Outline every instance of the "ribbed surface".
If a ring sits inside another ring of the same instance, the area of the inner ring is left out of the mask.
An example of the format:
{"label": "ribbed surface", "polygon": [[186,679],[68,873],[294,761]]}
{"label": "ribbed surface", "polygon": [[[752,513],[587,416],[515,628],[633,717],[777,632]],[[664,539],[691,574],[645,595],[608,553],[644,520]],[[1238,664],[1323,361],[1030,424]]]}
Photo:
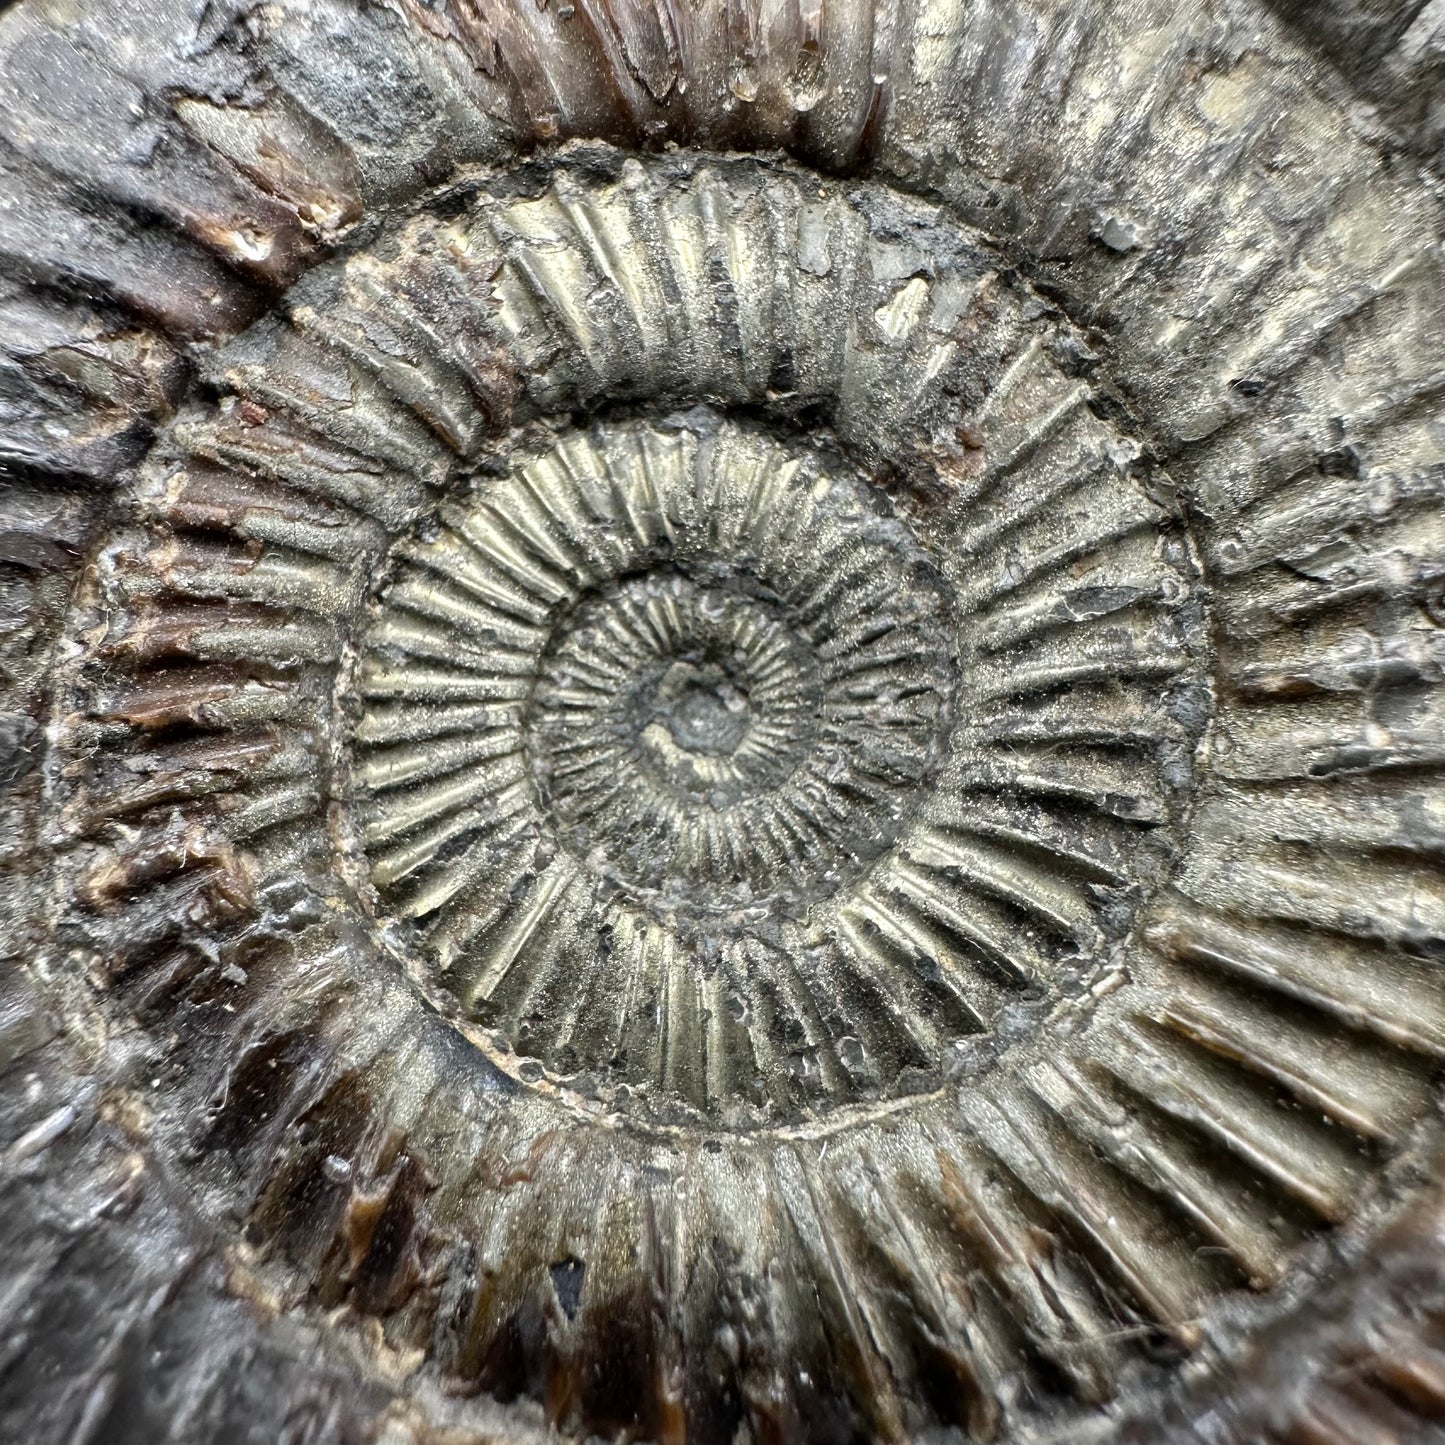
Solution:
{"label": "ribbed surface", "polygon": [[[894,1440],[956,1424],[970,1437],[1082,1441],[1205,1415],[1240,1439],[1358,1438],[1440,1410],[1435,1296],[1414,1265],[1322,1293],[1299,1382],[1269,1331],[1243,1374],[1240,1340],[1322,1267],[1321,1233],[1343,1259],[1421,1160],[1445,1032],[1441,990],[1440,277],[1437,206],[1344,87],[1253,6],[991,4],[800,8],[298,4],[184,18],[165,5],[75,14],[22,0],[0,28],[0,456],[17,482],[0,501],[4,949],[37,965],[0,1018],[15,1240],[2,1318],[54,1385],[38,1415],[24,1369],[0,1398],[28,1439],[205,1439],[241,1427],[334,1439],[391,1431],[561,1428],[660,1440]],[[1358,41],[1395,79],[1389,114],[1413,125],[1433,62],[1427,10]],[[784,149],[801,165],[587,147],[517,166],[517,148],[584,135],[636,148]],[[226,1254],[228,1287],[301,1321],[219,1330],[237,1349],[190,1347],[235,1317],[208,1262]],[[1243,1381],[1227,1400],[1169,1383],[1183,1354]],[[1279,6],[1344,57],[1349,15]],[[61,1160],[96,1183],[93,1203],[60,1198]],[[718,823],[753,788],[767,815]],[[805,805],[788,790],[823,757]]]}

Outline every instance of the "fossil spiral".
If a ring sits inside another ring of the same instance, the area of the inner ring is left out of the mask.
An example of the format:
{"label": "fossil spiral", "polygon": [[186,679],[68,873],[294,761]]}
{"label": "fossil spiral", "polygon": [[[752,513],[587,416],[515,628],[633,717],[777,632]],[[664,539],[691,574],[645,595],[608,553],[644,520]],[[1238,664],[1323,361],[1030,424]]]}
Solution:
{"label": "fossil spiral", "polygon": [[1249,0],[776,5],[288,0],[275,4],[22,0],[0,18],[0,870],[0,1117],[4,1122],[1,1434],[38,1440],[520,1441],[547,1436],[667,1442],[1386,1440],[1445,1416],[1438,1070],[1445,1055],[1445,646],[1439,159],[1440,8]]}

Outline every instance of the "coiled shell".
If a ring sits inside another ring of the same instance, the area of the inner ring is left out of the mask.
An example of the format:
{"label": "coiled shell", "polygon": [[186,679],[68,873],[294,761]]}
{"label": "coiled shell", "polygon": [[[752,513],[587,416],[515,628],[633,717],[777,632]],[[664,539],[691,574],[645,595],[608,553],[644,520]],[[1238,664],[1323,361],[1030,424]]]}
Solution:
{"label": "coiled shell", "polygon": [[[3,1020],[9,1337],[29,1351],[0,1405],[26,1439],[525,1439],[530,1432],[663,1441],[1258,1439],[1364,1438],[1445,1406],[1432,1339],[1441,953],[1441,276],[1428,103],[1439,50],[1428,7],[1407,29],[1340,7],[960,5],[751,9],[443,4],[87,7],[23,0],[0,20],[0,185],[1,616],[7,640],[0,760],[10,843],[0,905],[12,926]],[[1354,80],[1356,49],[1394,78]]]}

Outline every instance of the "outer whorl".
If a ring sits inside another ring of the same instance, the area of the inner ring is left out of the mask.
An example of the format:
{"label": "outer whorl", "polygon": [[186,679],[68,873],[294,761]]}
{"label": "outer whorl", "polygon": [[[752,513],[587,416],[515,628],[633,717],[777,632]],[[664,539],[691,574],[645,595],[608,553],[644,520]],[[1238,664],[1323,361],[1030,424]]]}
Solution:
{"label": "outer whorl", "polygon": [[269,6],[21,0],[0,18],[0,910],[7,924],[0,1001],[1,1435],[39,1441],[523,1441],[548,1435],[665,1442],[1289,1442],[1417,1438],[1445,1413],[1438,1067],[1445,1052],[1445,649],[1438,5],[960,3],[788,6],[283,1]]}

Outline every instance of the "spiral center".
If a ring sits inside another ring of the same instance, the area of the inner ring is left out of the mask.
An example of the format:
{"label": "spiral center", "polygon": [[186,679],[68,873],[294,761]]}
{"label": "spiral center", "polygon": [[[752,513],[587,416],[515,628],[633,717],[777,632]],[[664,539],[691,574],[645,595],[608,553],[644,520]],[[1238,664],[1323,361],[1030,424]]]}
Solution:
{"label": "spiral center", "polygon": [[[481,1018],[504,1019],[524,979],[581,971],[611,989],[614,969],[649,971],[654,947],[689,960],[701,979],[721,947],[744,969],[750,949],[777,947],[781,929],[803,927],[885,855],[933,787],[947,754],[957,664],[947,590],[935,563],[886,496],[835,456],[701,413],[680,430],[623,424],[567,440],[452,507],[403,548],[366,640],[356,778],[365,799],[363,829],[378,893],[412,916],[424,918],[448,982]],[[608,948],[598,951],[595,918],[609,918]],[[532,1027],[527,1009],[516,1020],[519,1039]]]}
{"label": "spiral center", "polygon": [[748,733],[750,716],[748,698],[723,669],[712,665],[699,666],[683,659],[670,667],[661,681],[652,703],[656,720],[644,734],[655,753],[674,763],[678,752],[706,757],[727,757],[735,754]]}
{"label": "spiral center", "polygon": [[528,740],[540,792],[573,853],[634,890],[714,914],[775,896],[781,884],[815,874],[831,843],[817,824],[781,830],[777,802],[805,788],[827,696],[825,668],[800,619],[756,577],[719,559],[693,558],[691,566],[707,575],[699,581],[674,562],[605,586],[559,623],[534,696]]}

